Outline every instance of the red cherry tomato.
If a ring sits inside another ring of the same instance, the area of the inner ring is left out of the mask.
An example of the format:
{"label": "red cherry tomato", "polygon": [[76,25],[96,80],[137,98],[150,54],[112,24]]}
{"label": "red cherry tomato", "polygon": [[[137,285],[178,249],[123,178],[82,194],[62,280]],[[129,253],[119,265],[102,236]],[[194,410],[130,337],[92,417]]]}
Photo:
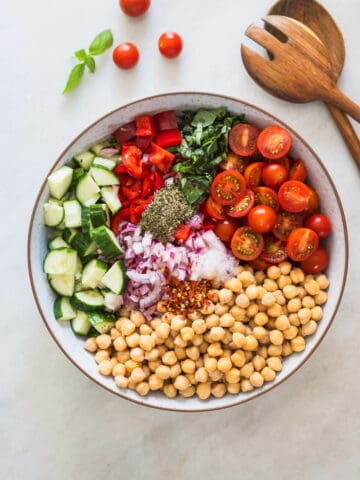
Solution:
{"label": "red cherry tomato", "polygon": [[254,154],[257,150],[257,144],[256,144],[259,133],[259,129],[252,125],[243,123],[239,123],[232,127],[229,133],[228,141],[230,149],[236,154],[242,156],[250,156]]}
{"label": "red cherry tomato", "polygon": [[164,32],[159,38],[158,42],[158,46],[160,53],[164,56],[168,58],[175,58],[181,53],[183,44],[182,39],[178,33],[172,32]]}
{"label": "red cherry tomato", "polygon": [[317,250],[319,242],[319,238],[316,232],[308,228],[301,227],[293,230],[288,237],[286,245],[287,247],[289,257],[294,261],[303,261],[310,257],[313,253]]}
{"label": "red cherry tomato", "polygon": [[254,231],[250,226],[244,226],[237,229],[234,234],[231,240],[231,249],[234,256],[240,260],[249,261],[256,259],[260,254],[263,248],[264,244],[264,240],[263,236],[259,233]]}
{"label": "red cherry tomato", "polygon": [[272,264],[266,261],[260,256],[254,260],[249,262],[249,265],[253,267],[254,269],[259,270],[266,270]]}
{"label": "red cherry tomato", "polygon": [[129,69],[135,66],[139,59],[139,52],[136,46],[130,42],[126,42],[117,46],[113,51],[113,60],[116,65],[120,68],[125,69]]}
{"label": "red cherry tomato", "polygon": [[321,272],[327,268],[329,261],[329,257],[328,253],[325,248],[319,247],[310,257],[305,260],[301,262],[300,266],[306,273],[311,274],[316,274]]}
{"label": "red cherry tomato", "polygon": [[272,189],[268,187],[260,186],[261,187],[256,187],[253,189],[255,198],[255,204],[258,205],[266,205],[276,211],[279,209],[279,204],[278,197],[275,191]]}
{"label": "red cherry tomato", "polygon": [[315,214],[311,216],[306,220],[305,226],[313,230],[317,233],[320,238],[325,238],[330,234],[331,230],[331,224],[328,218],[328,217],[323,214]]}
{"label": "red cherry tomato", "polygon": [[247,166],[245,170],[244,175],[246,182],[247,186],[252,189],[260,185],[261,181],[261,176],[263,167],[265,166],[265,162],[254,162]]}
{"label": "red cherry tomato", "polygon": [[226,216],[224,209],[224,207],[218,203],[210,196],[209,196],[205,203],[204,208],[206,215],[216,220],[225,220]]}
{"label": "red cherry tomato", "polygon": [[282,183],[287,180],[288,173],[284,165],[275,162],[267,165],[263,168],[262,173],[262,179],[265,185],[272,188],[276,189],[280,187]]}
{"label": "red cherry tomato", "polygon": [[243,173],[248,163],[248,158],[237,155],[233,153],[228,153],[224,160],[219,164],[219,168],[222,170],[237,170],[241,173]]}
{"label": "red cherry tomato", "polygon": [[284,210],[295,213],[302,212],[306,209],[309,203],[310,195],[311,195],[309,187],[302,182],[294,180],[290,180],[283,183],[280,188],[278,194],[279,203]]}
{"label": "red cherry tomato", "polygon": [[286,244],[272,235],[269,235],[265,240],[264,247],[261,253],[260,258],[271,264],[275,264],[279,263],[283,261],[287,258],[288,253],[287,252]]}
{"label": "red cherry tomato", "polygon": [[216,224],[214,232],[223,242],[228,242],[232,239],[233,235],[236,230],[238,226],[237,222],[235,220],[229,219],[224,219],[226,220],[221,221]]}
{"label": "red cherry tomato", "polygon": [[253,206],[255,201],[254,194],[252,190],[247,190],[245,194],[236,204],[225,207],[226,213],[231,217],[236,218],[240,218],[246,216]]}
{"label": "red cherry tomato", "polygon": [[248,223],[250,227],[257,232],[264,233],[271,231],[274,227],[276,222],[276,215],[275,211],[271,208],[265,205],[260,205],[253,207],[250,211],[248,215]]}
{"label": "red cherry tomato", "polygon": [[277,125],[271,125],[262,130],[259,135],[257,141],[257,145],[258,149],[263,156],[268,159],[275,160],[280,158],[287,154],[290,149],[291,145],[291,139],[290,135],[286,130],[281,127]]}
{"label": "red cherry tomato", "polygon": [[232,205],[238,202],[244,195],[246,191],[246,183],[243,175],[239,172],[235,170],[228,170],[220,173],[215,177],[211,185],[211,194],[214,200],[221,205]]}
{"label": "red cherry tomato", "polygon": [[281,211],[277,213],[275,226],[272,231],[273,235],[277,238],[283,241],[286,241],[290,233],[296,228],[300,227],[302,224],[302,215],[285,211]]}
{"label": "red cherry tomato", "polygon": [[309,200],[307,205],[303,213],[306,215],[310,215],[318,211],[319,207],[319,199],[318,195],[316,191],[310,187],[308,187],[310,194]]}
{"label": "red cherry tomato", "polygon": [[306,168],[303,161],[299,159],[298,159],[293,162],[293,163],[290,169],[289,174],[289,179],[292,180],[304,181],[306,177],[307,173]]}
{"label": "red cherry tomato", "polygon": [[151,3],[151,0],[119,0],[119,3],[120,7],[125,14],[132,17],[136,17],[141,15],[145,13],[149,8]]}

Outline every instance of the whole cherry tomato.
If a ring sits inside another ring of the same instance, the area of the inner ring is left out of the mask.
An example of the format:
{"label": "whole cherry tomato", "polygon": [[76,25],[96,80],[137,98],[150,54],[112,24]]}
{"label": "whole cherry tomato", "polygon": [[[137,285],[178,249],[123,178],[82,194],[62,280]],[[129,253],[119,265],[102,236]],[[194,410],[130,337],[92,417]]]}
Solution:
{"label": "whole cherry tomato", "polygon": [[226,219],[222,221],[220,221],[216,224],[214,232],[223,242],[229,242],[232,238],[234,233],[238,227],[238,223],[234,220],[230,219]]}
{"label": "whole cherry tomato", "polygon": [[181,53],[183,44],[182,39],[180,35],[174,32],[164,32],[159,38],[158,42],[158,46],[160,53],[164,56],[168,58],[175,58]]}
{"label": "whole cherry tomato", "polygon": [[125,69],[129,69],[135,66],[139,59],[139,52],[136,46],[130,42],[126,42],[117,46],[113,51],[113,60],[116,65],[120,68]]}
{"label": "whole cherry tomato", "polygon": [[253,230],[260,233],[265,233],[270,231],[274,228],[276,221],[276,214],[273,209],[266,205],[257,205],[251,209],[248,215],[248,223]]}
{"label": "whole cherry tomato", "polygon": [[311,274],[316,274],[321,272],[327,268],[329,260],[329,255],[325,248],[319,247],[310,257],[305,260],[301,262],[300,266],[306,273]]}
{"label": "whole cherry tomato", "polygon": [[306,221],[305,226],[313,230],[317,233],[320,238],[324,238],[328,236],[330,234],[331,230],[331,224],[328,218],[328,217],[323,214],[314,214],[309,217]]}
{"label": "whole cherry tomato", "polygon": [[151,3],[151,0],[119,0],[119,3],[120,7],[125,14],[132,17],[136,17],[141,15],[145,13],[149,8]]}
{"label": "whole cherry tomato", "polygon": [[287,170],[286,170],[285,166],[280,163],[272,162],[264,167],[262,171],[262,179],[265,185],[272,188],[276,189],[280,187],[283,182],[287,180],[288,174]]}

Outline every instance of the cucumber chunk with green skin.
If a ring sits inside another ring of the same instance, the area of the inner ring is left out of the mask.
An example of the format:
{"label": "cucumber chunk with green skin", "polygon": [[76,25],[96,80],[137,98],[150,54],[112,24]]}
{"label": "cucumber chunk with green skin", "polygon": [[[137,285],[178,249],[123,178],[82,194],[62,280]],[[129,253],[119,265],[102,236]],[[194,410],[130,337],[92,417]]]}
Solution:
{"label": "cucumber chunk with green skin", "polygon": [[90,209],[90,215],[91,225],[95,228],[102,225],[106,225],[108,221],[108,215],[106,209],[107,209],[106,205],[102,204],[94,204],[89,207]]}
{"label": "cucumber chunk with green skin", "polygon": [[126,280],[125,267],[122,261],[118,260],[120,261],[115,262],[102,278],[101,283],[106,287],[116,294],[120,294],[124,291],[126,284]]}
{"label": "cucumber chunk with green skin", "polygon": [[89,332],[91,328],[91,324],[89,320],[88,316],[85,312],[81,311],[78,311],[76,316],[75,318],[71,320],[71,327],[74,333],[81,336],[86,336]]}
{"label": "cucumber chunk with green skin", "polygon": [[65,228],[63,232],[63,236],[64,240],[70,244],[71,242],[78,232],[78,230],[74,228]]}
{"label": "cucumber chunk with green skin", "polygon": [[120,182],[119,178],[111,171],[101,166],[92,166],[89,172],[98,186],[103,186],[118,185]]}
{"label": "cucumber chunk with green skin", "polygon": [[61,275],[48,275],[48,280],[50,285],[55,292],[62,296],[70,297],[74,294],[75,288],[75,275],[65,275],[59,274]]}
{"label": "cucumber chunk with green skin", "polygon": [[73,173],[73,169],[65,165],[58,169],[49,176],[47,181],[48,185],[51,195],[57,199],[61,199],[69,189],[71,184]]}
{"label": "cucumber chunk with green skin", "polygon": [[46,226],[53,227],[57,226],[61,224],[64,218],[64,210],[63,206],[53,203],[46,202],[43,206],[44,223]]}
{"label": "cucumber chunk with green skin", "polygon": [[114,214],[118,212],[122,207],[121,201],[120,200],[118,196],[119,188],[118,186],[109,186],[105,187],[101,187],[101,195],[105,203],[106,203],[110,210],[112,214]]}
{"label": "cucumber chunk with green skin", "polygon": [[85,234],[81,230],[77,230],[75,234],[69,242],[72,247],[77,251],[81,258],[84,258],[96,252],[97,251],[97,247],[96,243],[92,239],[92,238]]}
{"label": "cucumber chunk with green skin", "polygon": [[71,249],[67,248],[62,248],[54,250],[50,250],[47,254],[44,260],[43,268],[45,273],[49,274],[58,275],[75,275],[77,260],[77,254],[76,250]]}
{"label": "cucumber chunk with green skin", "polygon": [[82,278],[81,280],[82,284],[85,288],[89,288],[93,289],[97,287],[106,272],[107,268],[105,263],[97,259],[93,259],[88,263],[85,266],[82,273]]}
{"label": "cucumber chunk with green skin", "polygon": [[81,224],[82,232],[87,235],[90,236],[91,232],[92,224],[91,226],[90,211],[90,207],[84,207],[82,208],[81,219]]}
{"label": "cucumber chunk with green skin", "polygon": [[71,188],[74,188],[81,177],[86,173],[84,168],[80,167],[79,168],[75,168],[73,171],[73,176],[71,184]]}
{"label": "cucumber chunk with green skin", "polygon": [[82,276],[83,266],[81,261],[78,255],[77,260],[75,274],[75,281],[76,281],[80,280]]}
{"label": "cucumber chunk with green skin", "polygon": [[92,237],[103,254],[107,259],[111,259],[123,253],[114,234],[110,229],[105,226],[101,226],[96,228],[92,230]]}
{"label": "cucumber chunk with green skin", "polygon": [[101,334],[107,333],[114,327],[115,323],[115,316],[111,314],[105,312],[89,311],[88,314],[88,318],[92,326]]}
{"label": "cucumber chunk with green skin", "polygon": [[92,164],[93,160],[94,160],[95,156],[92,152],[88,151],[81,153],[80,154],[73,157],[74,161],[81,167],[85,170],[88,170]]}
{"label": "cucumber chunk with green skin", "polygon": [[49,251],[50,250],[62,248],[69,248],[69,245],[61,236],[57,236],[51,240],[48,244]]}
{"label": "cucumber chunk with green skin", "polygon": [[116,165],[116,161],[110,159],[99,157],[95,157],[94,161],[93,162],[93,166],[100,166],[107,169],[108,170],[113,170]]}
{"label": "cucumber chunk with green skin", "polygon": [[62,297],[58,296],[53,305],[54,315],[57,321],[66,321],[71,320],[76,317],[76,311],[72,306],[68,297]]}
{"label": "cucumber chunk with green skin", "polygon": [[71,300],[73,306],[80,310],[86,311],[95,310],[99,310],[103,309],[104,305],[104,298],[99,290],[85,290],[81,291],[75,292]]}
{"label": "cucumber chunk with green skin", "polygon": [[81,206],[78,200],[67,200],[69,201],[65,201],[63,205],[64,209],[65,217],[65,226],[68,228],[76,228],[81,226]]}
{"label": "cucumber chunk with green skin", "polygon": [[77,198],[83,206],[88,206],[92,204],[97,202],[100,197],[100,189],[96,183],[93,179],[89,174],[84,174],[79,180],[76,187],[75,193]]}

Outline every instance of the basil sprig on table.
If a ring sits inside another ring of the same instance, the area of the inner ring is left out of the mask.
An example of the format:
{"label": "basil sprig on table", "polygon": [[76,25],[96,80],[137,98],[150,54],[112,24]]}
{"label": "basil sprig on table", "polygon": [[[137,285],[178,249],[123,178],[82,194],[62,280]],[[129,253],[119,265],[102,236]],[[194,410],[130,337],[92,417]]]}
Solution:
{"label": "basil sprig on table", "polygon": [[87,52],[83,49],[74,52],[74,56],[81,62],[74,66],[70,73],[63,94],[68,92],[77,86],[83,75],[86,66],[90,72],[94,74],[96,67],[94,56],[100,55],[110,48],[113,43],[113,36],[111,30],[107,29],[97,35],[91,43]]}
{"label": "basil sprig on table", "polygon": [[215,174],[218,166],[225,157],[228,151],[228,134],[233,125],[244,121],[244,115],[231,115],[226,108],[222,107],[211,110],[200,110],[195,113],[192,111],[185,111],[179,120],[179,124],[183,139],[181,145],[171,150],[182,157],[174,166],[173,170],[181,175],[179,183],[181,189],[190,205],[192,205],[205,198]]}

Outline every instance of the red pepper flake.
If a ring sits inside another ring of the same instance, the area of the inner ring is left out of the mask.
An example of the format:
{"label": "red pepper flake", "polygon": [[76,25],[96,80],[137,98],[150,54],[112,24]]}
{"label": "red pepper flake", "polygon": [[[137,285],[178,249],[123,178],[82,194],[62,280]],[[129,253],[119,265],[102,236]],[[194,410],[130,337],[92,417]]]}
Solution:
{"label": "red pepper flake", "polygon": [[211,282],[207,280],[195,281],[187,280],[181,281],[176,278],[171,277],[168,283],[164,286],[164,291],[167,298],[164,300],[167,310],[168,311],[174,313],[189,313],[200,310],[203,307],[206,300],[208,291],[212,288]]}

